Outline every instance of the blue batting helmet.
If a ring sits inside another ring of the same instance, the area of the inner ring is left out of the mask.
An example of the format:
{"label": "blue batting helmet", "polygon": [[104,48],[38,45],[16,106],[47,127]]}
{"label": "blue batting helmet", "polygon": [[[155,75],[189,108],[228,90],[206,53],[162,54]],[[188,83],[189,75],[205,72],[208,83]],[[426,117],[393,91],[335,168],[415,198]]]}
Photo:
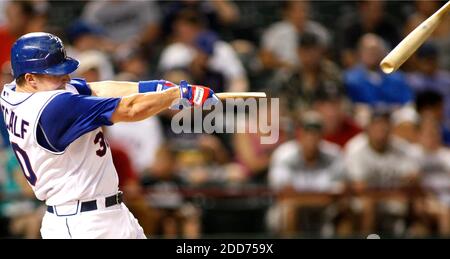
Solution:
{"label": "blue batting helmet", "polygon": [[48,33],[37,32],[35,33],[29,33],[19,38],[13,45],[11,51],[11,62],[14,78],[17,78],[26,73],[57,75],[61,75],[70,74],[78,68],[79,62],[73,58],[67,57],[62,41],[58,37]]}

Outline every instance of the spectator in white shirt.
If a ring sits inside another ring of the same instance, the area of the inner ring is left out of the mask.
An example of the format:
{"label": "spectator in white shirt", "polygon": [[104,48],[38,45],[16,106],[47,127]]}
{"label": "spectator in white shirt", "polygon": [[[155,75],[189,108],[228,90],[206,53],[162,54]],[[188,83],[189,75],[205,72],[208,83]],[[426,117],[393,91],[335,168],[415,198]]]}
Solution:
{"label": "spectator in white shirt", "polygon": [[338,146],[322,140],[322,133],[323,125],[322,120],[319,114],[314,112],[306,112],[301,120],[301,125],[298,134],[298,139],[290,141],[282,145],[275,150],[273,155],[269,172],[269,186],[275,190],[280,191],[284,188],[292,188],[296,191],[321,192],[330,192],[339,191],[343,174],[343,168],[342,157]]}
{"label": "spectator in white shirt", "polygon": [[270,69],[280,69],[284,68],[291,69],[299,65],[302,61],[298,59],[297,50],[297,43],[302,34],[308,32],[316,34],[320,40],[322,46],[329,46],[330,36],[328,32],[323,26],[316,22],[309,20],[310,7],[308,1],[283,1],[282,10],[283,8],[283,20],[275,23],[268,28],[263,34],[261,42],[261,60],[265,68]]}
{"label": "spectator in white shirt", "polygon": [[[322,131],[323,125],[321,117],[318,113],[311,111],[305,113],[301,119],[297,140],[290,141],[280,146],[274,151],[269,171],[269,186],[279,194],[280,199],[268,212],[268,223],[272,231],[278,231],[285,235],[296,234],[300,228],[303,234],[322,235],[329,235],[335,230],[331,222],[335,214],[328,214],[327,211],[338,211],[337,205],[333,199],[328,199],[331,195],[340,193],[343,189],[343,160],[338,146],[322,140]],[[313,195],[309,199],[302,198],[305,194]]]}
{"label": "spectator in white shirt", "polygon": [[370,121],[365,131],[351,140],[346,147],[346,162],[348,177],[353,187],[357,190],[363,191],[368,188],[379,188],[383,189],[404,187],[405,180],[414,178],[419,171],[418,165],[410,151],[411,146],[406,142],[392,136],[392,124],[390,114],[387,109],[377,108],[372,112]]}
{"label": "spectator in white shirt", "polygon": [[[427,233],[430,234],[440,234],[446,236],[450,233],[450,150],[443,145],[439,122],[432,116],[426,115],[421,117],[418,129],[418,144],[414,150],[420,165],[420,182],[425,194],[422,199],[415,201],[415,207],[416,215],[419,215],[418,220],[411,228],[411,233],[417,235],[422,233],[424,229],[433,230],[431,223],[435,223],[437,227],[437,233]],[[423,227],[419,227],[421,223]],[[422,231],[418,232],[420,228]]]}

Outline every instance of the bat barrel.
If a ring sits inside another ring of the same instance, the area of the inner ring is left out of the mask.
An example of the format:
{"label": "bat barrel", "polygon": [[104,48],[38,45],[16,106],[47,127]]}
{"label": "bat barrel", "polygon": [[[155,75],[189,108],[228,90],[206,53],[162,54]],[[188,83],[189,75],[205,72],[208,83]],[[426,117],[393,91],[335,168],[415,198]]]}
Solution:
{"label": "bat barrel", "polygon": [[450,8],[450,2],[448,2],[437,11],[434,14],[424,21],[416,28],[403,39],[380,63],[380,67],[382,71],[388,74],[393,72],[399,68],[429,37],[431,34],[442,21],[445,17]]}
{"label": "bat barrel", "polygon": [[395,66],[388,61],[382,61],[380,65],[381,68],[384,73],[389,74],[393,72],[395,70],[396,70]]}

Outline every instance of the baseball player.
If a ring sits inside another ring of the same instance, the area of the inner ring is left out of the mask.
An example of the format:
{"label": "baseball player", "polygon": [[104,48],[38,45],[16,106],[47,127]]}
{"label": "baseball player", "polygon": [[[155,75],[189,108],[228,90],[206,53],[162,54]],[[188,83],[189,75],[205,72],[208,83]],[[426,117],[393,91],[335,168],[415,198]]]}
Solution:
{"label": "baseball player", "polygon": [[144,232],[137,221],[122,202],[122,194],[118,189],[118,177],[113,164],[109,146],[100,127],[120,122],[138,121],[159,113],[182,99],[192,105],[203,105],[207,99],[218,100],[213,91],[206,87],[190,85],[183,81],[179,86],[164,80],[142,81],[138,83],[109,81],[88,83],[81,79],[70,79],[69,74],[75,71],[79,65],[78,61],[66,56],[64,46],[59,38],[50,33],[28,33],[20,38],[14,43],[11,52],[11,59],[14,81],[5,85],[0,97],[1,110],[5,118],[12,148],[22,168],[24,174],[38,199],[46,202],[47,210],[42,222],[41,231],[42,238],[145,238]]}

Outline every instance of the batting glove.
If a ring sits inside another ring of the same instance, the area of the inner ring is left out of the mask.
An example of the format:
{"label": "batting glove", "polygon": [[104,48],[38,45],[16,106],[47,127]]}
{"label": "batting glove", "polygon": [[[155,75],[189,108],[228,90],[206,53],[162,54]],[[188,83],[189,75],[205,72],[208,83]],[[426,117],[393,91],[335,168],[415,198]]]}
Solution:
{"label": "batting glove", "polygon": [[184,100],[188,101],[188,103],[192,106],[198,106],[202,107],[206,102],[213,104],[217,103],[219,100],[216,95],[215,95],[213,90],[205,86],[193,85],[188,84],[188,83],[184,80],[180,82],[180,89],[181,99]]}

